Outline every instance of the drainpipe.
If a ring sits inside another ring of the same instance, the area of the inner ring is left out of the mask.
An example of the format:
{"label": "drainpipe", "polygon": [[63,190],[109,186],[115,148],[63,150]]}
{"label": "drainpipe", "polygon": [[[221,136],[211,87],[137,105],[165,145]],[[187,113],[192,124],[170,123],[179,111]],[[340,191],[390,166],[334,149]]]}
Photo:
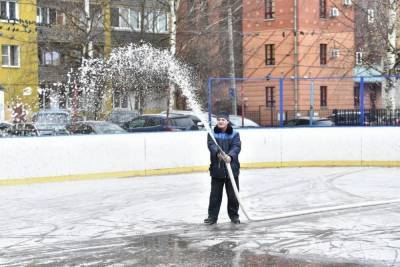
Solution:
{"label": "drainpipe", "polygon": [[299,64],[298,45],[298,0],[294,0],[294,97],[295,115],[297,118],[298,106],[298,87],[299,67],[298,69]]}

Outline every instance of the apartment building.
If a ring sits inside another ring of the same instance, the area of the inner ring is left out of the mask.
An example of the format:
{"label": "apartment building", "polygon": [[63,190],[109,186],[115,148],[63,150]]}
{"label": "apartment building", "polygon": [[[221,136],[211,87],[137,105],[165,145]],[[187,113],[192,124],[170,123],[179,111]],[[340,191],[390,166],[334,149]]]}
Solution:
{"label": "apartment building", "polygon": [[6,120],[11,121],[22,121],[38,109],[37,96],[38,76],[37,35],[35,22],[36,16],[36,0],[26,0],[22,1],[16,0],[0,0],[0,38],[1,54],[0,77],[0,121]]}
{"label": "apartment building", "polygon": [[[243,83],[242,87],[246,95],[246,108],[248,112],[259,112],[259,122],[264,125],[276,125],[278,120],[279,86],[278,81],[268,79],[268,77],[281,77],[285,78],[283,85],[283,99],[285,118],[290,118],[309,115],[309,109],[313,109],[318,116],[329,116],[333,109],[348,108],[354,108],[354,80],[341,77],[351,77],[353,73],[353,67],[355,63],[355,42],[354,9],[352,1],[338,0],[297,0],[293,1],[277,0],[262,0],[248,1],[244,0],[243,5],[243,63],[244,77],[250,77],[249,81]],[[250,79],[266,77],[265,81]],[[307,77],[317,77],[312,82]]]}
{"label": "apartment building", "polygon": [[[68,86],[69,72],[79,67],[84,57],[103,57],[109,53],[113,47],[118,47],[133,43],[146,42],[158,47],[168,47],[168,24],[167,7],[158,1],[152,1],[138,0],[134,1],[122,0],[102,0],[90,1],[89,17],[87,19],[83,0],[56,1],[48,0],[38,0],[37,12],[38,34],[38,49],[40,68],[40,108],[70,108],[72,96],[74,89]],[[111,99],[106,100],[105,108],[110,109],[114,108],[133,109],[143,108],[135,95],[121,88],[113,88]],[[151,105],[158,106],[157,101],[146,105],[146,109],[152,109]],[[84,96],[79,96],[80,101],[84,101]]]}

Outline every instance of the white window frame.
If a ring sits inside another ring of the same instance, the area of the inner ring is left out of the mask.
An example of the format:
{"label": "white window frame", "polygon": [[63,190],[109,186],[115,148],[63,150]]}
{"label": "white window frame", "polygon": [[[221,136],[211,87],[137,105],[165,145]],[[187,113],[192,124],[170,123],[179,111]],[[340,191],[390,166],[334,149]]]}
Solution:
{"label": "white window frame", "polygon": [[[15,3],[15,20],[19,20],[19,5],[18,0],[1,0],[0,2],[6,2],[6,19],[2,18],[0,18],[0,21],[3,22],[7,22],[12,21],[14,24],[14,19],[10,19],[10,10],[9,3],[11,2]],[[1,9],[1,5],[0,7]]]}
{"label": "white window frame", "polygon": [[368,23],[374,23],[375,19],[374,9],[368,9],[367,12],[367,19]]}
{"label": "white window frame", "polygon": [[[168,33],[168,17],[167,13],[160,11],[158,13],[157,11],[157,16],[155,22],[156,23],[155,27],[156,33]],[[164,21],[165,23],[165,27],[163,30],[160,25],[161,23],[164,27]],[[153,17],[154,19],[154,14]]]}
{"label": "white window frame", "polygon": [[[118,26],[113,26],[113,28],[117,30],[130,31],[140,31],[141,25],[141,12],[130,8],[118,7]],[[135,13],[136,13],[138,21],[137,25],[133,25],[132,21],[134,12]],[[127,11],[127,19],[125,20],[122,15],[122,11]],[[124,27],[120,25],[125,24]]]}
{"label": "white window frame", "polygon": [[[41,52],[42,62],[40,62],[42,66],[57,66],[61,65],[61,54],[59,51],[53,50],[42,50]],[[58,56],[58,64],[54,64],[55,62],[55,60],[54,55],[57,54]],[[48,61],[47,59],[49,58],[50,60]]]}
{"label": "white window frame", "polygon": [[[44,7],[40,7],[38,6],[37,8],[36,23],[41,24],[47,24],[45,25],[54,24],[58,24],[58,22],[57,17],[59,12],[54,8]],[[54,10],[55,14],[55,17],[53,22],[50,21],[50,17],[51,10]],[[47,20],[45,21],[43,21],[43,10],[46,10],[47,14]],[[65,18],[63,20],[63,24],[61,25],[65,25]]]}
{"label": "white window frame", "polygon": [[[167,13],[163,11],[159,10],[160,11],[146,11],[145,16],[145,22],[144,29],[146,32],[155,33],[168,33],[168,25],[169,19]],[[165,24],[166,28],[164,29],[160,29],[160,18],[165,19]]]}
{"label": "white window frame", "polygon": [[[48,7],[37,7],[37,10],[36,23],[43,24],[41,23],[48,24],[49,24],[50,18],[50,11]],[[47,10],[47,21],[45,22],[43,22],[43,10]]]}
{"label": "white window frame", "polygon": [[352,1],[350,0],[343,0],[343,5],[346,6],[351,6],[352,5]]}
{"label": "white window frame", "polygon": [[[2,67],[15,68],[20,68],[20,47],[17,45],[1,45],[2,63]],[[17,56],[18,64],[16,65],[11,65],[11,47],[16,47],[17,49]],[[3,60],[5,56],[8,58],[8,64],[4,64]],[[4,55],[3,52],[3,47],[7,47],[7,55]]]}
{"label": "white window frame", "polygon": [[331,57],[332,59],[336,59],[339,58],[340,54],[340,49],[338,48],[333,48],[331,51]]}
{"label": "white window frame", "polygon": [[154,22],[154,16],[153,11],[145,11],[144,20],[144,31],[147,32],[154,32],[155,27]]}

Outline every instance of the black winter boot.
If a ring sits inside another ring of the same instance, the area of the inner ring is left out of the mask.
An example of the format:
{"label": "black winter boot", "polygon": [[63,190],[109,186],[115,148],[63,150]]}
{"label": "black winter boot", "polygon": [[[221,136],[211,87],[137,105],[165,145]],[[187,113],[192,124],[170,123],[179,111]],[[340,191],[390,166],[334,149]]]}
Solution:
{"label": "black winter boot", "polygon": [[235,217],[237,218],[234,218],[230,221],[235,224],[240,224],[240,222],[239,218]]}
{"label": "black winter boot", "polygon": [[204,223],[209,225],[216,224],[217,223],[217,219],[211,218],[209,217],[205,219],[204,222]]}

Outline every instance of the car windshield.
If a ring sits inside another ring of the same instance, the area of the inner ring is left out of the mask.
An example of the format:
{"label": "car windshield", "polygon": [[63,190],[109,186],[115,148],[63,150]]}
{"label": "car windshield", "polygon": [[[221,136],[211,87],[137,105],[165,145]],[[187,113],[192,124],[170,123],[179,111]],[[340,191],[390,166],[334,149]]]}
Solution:
{"label": "car windshield", "polygon": [[125,131],[117,125],[113,124],[104,123],[101,123],[99,124],[94,125],[98,133],[105,134],[112,134],[121,133],[125,133]]}
{"label": "car windshield", "polygon": [[37,123],[44,124],[67,124],[68,122],[68,115],[64,113],[45,113],[43,114],[38,114],[36,120]]}

